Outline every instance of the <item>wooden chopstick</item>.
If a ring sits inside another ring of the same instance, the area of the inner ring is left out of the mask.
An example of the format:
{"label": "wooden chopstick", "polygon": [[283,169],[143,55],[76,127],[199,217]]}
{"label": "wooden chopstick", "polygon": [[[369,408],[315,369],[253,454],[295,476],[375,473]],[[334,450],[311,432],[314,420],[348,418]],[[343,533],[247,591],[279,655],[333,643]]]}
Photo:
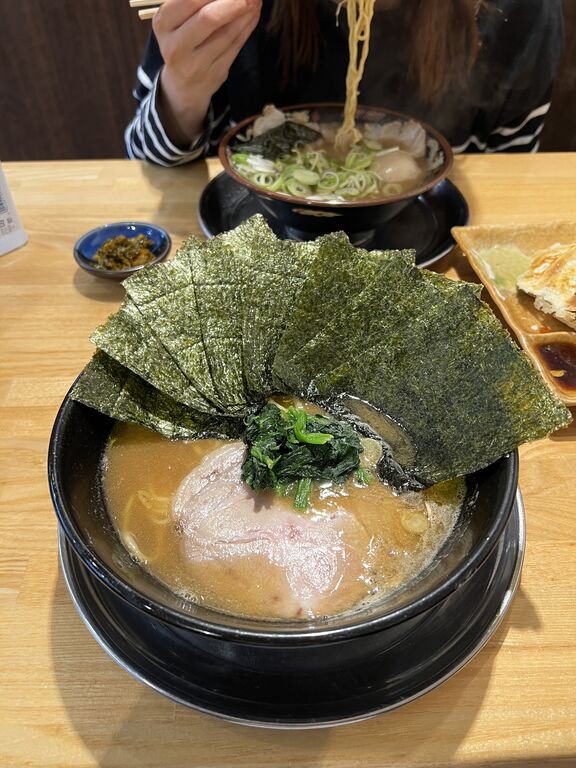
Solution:
{"label": "wooden chopstick", "polygon": [[129,0],[129,4],[131,8],[139,8],[138,15],[141,20],[152,19],[158,11],[160,5],[164,4],[165,0]]}
{"label": "wooden chopstick", "polygon": [[153,18],[159,10],[159,7],[148,7],[150,8],[145,8],[138,11],[138,15],[141,20],[145,20]]}
{"label": "wooden chopstick", "polygon": [[131,8],[147,8],[151,6],[159,6],[163,4],[167,0],[129,0],[129,4]]}

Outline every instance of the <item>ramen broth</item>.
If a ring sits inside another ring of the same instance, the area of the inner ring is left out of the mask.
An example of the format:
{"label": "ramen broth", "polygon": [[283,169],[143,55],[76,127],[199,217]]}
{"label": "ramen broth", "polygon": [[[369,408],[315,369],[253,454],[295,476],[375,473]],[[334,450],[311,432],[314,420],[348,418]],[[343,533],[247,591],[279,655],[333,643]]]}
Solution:
{"label": "ramen broth", "polygon": [[[368,172],[375,182],[372,191],[362,190],[357,192],[348,180],[349,192],[344,197],[351,199],[374,200],[386,196],[392,196],[401,194],[419,186],[430,172],[428,161],[425,156],[417,156],[410,147],[395,138],[380,138],[376,140],[368,138],[378,130],[378,124],[358,125],[357,129],[361,137],[360,143],[351,149],[340,149],[335,142],[336,132],[331,124],[320,125],[323,136],[311,149],[321,152],[331,166],[342,169],[343,174],[354,169],[355,164],[360,165],[359,172]],[[305,159],[307,153],[300,153]],[[330,183],[330,174],[326,179]]]}
{"label": "ramen broth", "polygon": [[[376,200],[403,194],[421,185],[441,159],[438,155],[433,162],[427,155],[426,131],[414,120],[395,120],[387,123],[358,123],[354,130],[358,140],[353,145],[339,145],[337,140],[340,124],[331,122],[303,123],[318,132],[318,138],[311,143],[296,142],[288,152],[284,150],[273,158],[270,144],[265,150],[263,146],[236,145],[230,156],[231,165],[238,174],[257,186],[272,192],[332,203]],[[288,113],[288,122],[295,126],[307,117],[307,113]],[[276,109],[271,116],[262,116],[263,120],[277,116],[285,122],[287,116]],[[291,114],[298,116],[298,121],[291,120]],[[261,141],[266,135],[266,131],[258,136]]]}
{"label": "ramen broth", "polygon": [[[351,479],[341,485],[322,484],[313,489],[310,507],[304,512],[295,511],[291,499],[282,498],[271,491],[255,495],[239,476],[245,446],[240,442],[220,440],[172,441],[134,425],[118,424],[114,429],[105,454],[103,480],[109,512],[125,548],[147,570],[177,594],[199,604],[231,614],[272,619],[304,619],[340,613],[389,594],[416,577],[432,560],[454,527],[466,492],[463,479],[441,484],[421,493],[395,494],[375,478],[365,487]],[[373,441],[367,441],[362,464],[373,467],[378,457]]]}

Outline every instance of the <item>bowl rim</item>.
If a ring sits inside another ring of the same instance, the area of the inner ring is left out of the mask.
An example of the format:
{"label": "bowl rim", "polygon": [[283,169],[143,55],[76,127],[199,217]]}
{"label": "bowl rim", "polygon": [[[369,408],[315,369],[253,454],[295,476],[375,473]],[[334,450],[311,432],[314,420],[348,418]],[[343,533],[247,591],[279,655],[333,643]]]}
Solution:
{"label": "bowl rim", "polygon": [[218,622],[218,615],[231,619],[231,615],[212,610],[214,619],[207,620],[166,606],[131,586],[106,564],[87,544],[84,535],[66,501],[61,477],[57,469],[59,448],[73,407],[89,408],[71,399],[73,384],[60,406],[51,432],[48,454],[48,476],[50,495],[61,528],[83,562],[102,583],[131,605],[173,626],[223,640],[255,644],[294,645],[305,646],[319,641],[337,642],[375,633],[406,621],[431,609],[471,578],[493,550],[503,532],[513,508],[518,485],[519,462],[517,449],[501,457],[492,465],[505,462],[505,481],[499,513],[495,515],[490,527],[472,555],[461,562],[449,576],[443,579],[429,592],[407,605],[397,607],[384,615],[362,619],[360,614],[351,614],[349,623],[336,627],[325,626],[325,620],[287,627],[285,622],[269,622],[252,619],[261,626],[257,629]]}
{"label": "bowl rim", "polygon": [[[88,273],[101,277],[119,280],[129,276],[143,269],[154,265],[162,261],[169,253],[172,247],[172,241],[168,232],[162,227],[153,223],[133,220],[124,220],[122,221],[109,222],[95,227],[81,235],[73,245],[73,252],[76,263]],[[151,229],[160,234],[165,241],[160,250],[148,263],[119,270],[113,270],[101,269],[92,265],[89,259],[82,254],[80,249],[84,241],[89,237],[97,233],[110,228],[120,226],[136,226]]]}
{"label": "bowl rim", "polygon": [[[226,172],[236,181],[258,196],[276,200],[301,207],[321,208],[326,210],[376,207],[396,203],[415,198],[429,190],[448,175],[454,163],[454,153],[447,139],[431,125],[410,115],[382,107],[375,107],[367,105],[358,105],[357,112],[363,110],[397,118],[407,121],[411,120],[417,123],[438,142],[444,154],[444,162],[426,182],[401,194],[363,201],[351,201],[331,203],[294,196],[262,189],[243,177],[234,170],[230,162],[228,153],[230,141],[244,128],[260,117],[261,113],[245,118],[237,123],[226,132],[218,144],[218,157]],[[344,109],[344,102],[319,102],[291,105],[277,108],[284,112],[330,108]]]}

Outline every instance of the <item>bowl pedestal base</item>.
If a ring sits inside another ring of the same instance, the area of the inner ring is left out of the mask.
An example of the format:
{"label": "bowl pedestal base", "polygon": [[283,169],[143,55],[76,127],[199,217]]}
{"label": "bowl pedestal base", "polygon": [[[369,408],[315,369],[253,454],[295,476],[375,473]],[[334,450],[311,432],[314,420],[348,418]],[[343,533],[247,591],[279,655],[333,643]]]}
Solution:
{"label": "bowl pedestal base", "polygon": [[[524,509],[519,491],[505,530],[490,556],[460,589],[406,627],[396,626],[367,637],[364,653],[352,659],[348,653],[332,654],[332,663],[315,666],[313,652],[303,647],[301,672],[294,669],[294,652],[289,653],[292,667],[284,665],[282,648],[271,649],[263,665],[262,653],[251,653],[251,646],[229,645],[227,653],[225,642],[199,638],[136,609],[105,587],[83,564],[61,531],[59,541],[61,567],[72,601],[95,640],[124,669],[144,683],[178,703],[233,722],[269,728],[311,728],[356,722],[395,709],[435,688],[462,668],[489,640],[509,608],[519,581],[525,545]],[[326,646],[318,652],[326,656]]]}

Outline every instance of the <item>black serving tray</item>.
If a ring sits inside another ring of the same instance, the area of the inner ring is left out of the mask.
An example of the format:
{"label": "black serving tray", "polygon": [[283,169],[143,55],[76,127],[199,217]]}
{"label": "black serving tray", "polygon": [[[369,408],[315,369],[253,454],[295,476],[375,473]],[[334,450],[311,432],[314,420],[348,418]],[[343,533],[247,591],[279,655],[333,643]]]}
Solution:
{"label": "black serving tray", "polygon": [[[447,254],[456,245],[451,233],[451,227],[467,225],[469,218],[468,204],[460,191],[450,180],[443,180],[427,192],[421,195],[378,229],[372,238],[361,246],[370,249],[416,249],[416,264],[421,267],[429,266]],[[255,214],[263,214],[276,235],[282,239],[293,237],[293,233],[264,209],[257,197],[223,171],[208,183],[200,198],[198,212],[199,223],[205,235],[211,237],[234,228],[243,221]]]}

